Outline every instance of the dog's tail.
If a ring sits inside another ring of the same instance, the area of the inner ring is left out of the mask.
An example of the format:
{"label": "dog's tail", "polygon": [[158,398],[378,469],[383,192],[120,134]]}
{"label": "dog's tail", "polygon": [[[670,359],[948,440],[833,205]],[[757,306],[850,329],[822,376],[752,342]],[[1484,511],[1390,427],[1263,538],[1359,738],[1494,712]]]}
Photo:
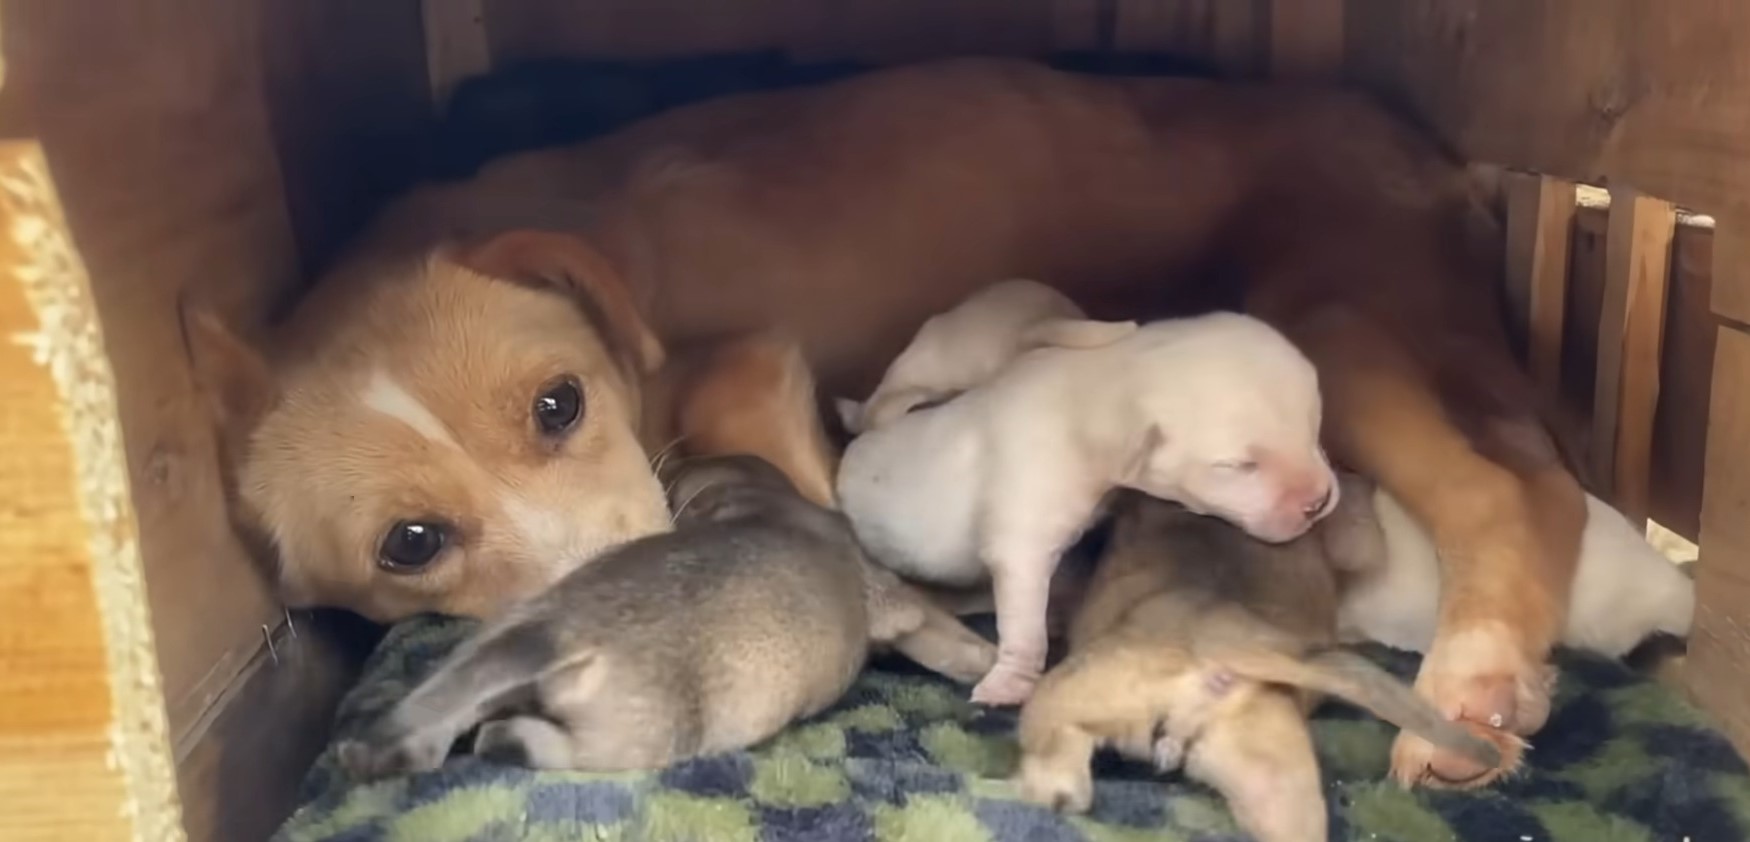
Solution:
{"label": "dog's tail", "polygon": [[1516,766],[1524,744],[1509,736],[1505,749],[1452,721],[1445,719],[1426,701],[1415,695],[1408,686],[1367,659],[1348,651],[1333,649],[1315,653],[1303,659],[1270,650],[1251,650],[1223,653],[1210,659],[1235,673],[1255,680],[1307,689],[1354,703],[1398,727],[1421,736],[1437,746],[1461,753],[1490,770],[1507,770]]}

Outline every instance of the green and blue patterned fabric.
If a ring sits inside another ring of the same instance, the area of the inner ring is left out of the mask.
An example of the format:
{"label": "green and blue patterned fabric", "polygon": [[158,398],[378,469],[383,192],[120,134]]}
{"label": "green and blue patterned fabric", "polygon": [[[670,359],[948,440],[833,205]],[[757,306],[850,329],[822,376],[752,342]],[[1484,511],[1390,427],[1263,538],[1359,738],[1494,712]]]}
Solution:
{"label": "green and blue patterned fabric", "polygon": [[[1139,765],[1099,760],[1094,810],[1087,816],[1066,817],[1021,801],[1009,779],[1017,760],[1013,712],[984,710],[966,702],[967,690],[897,661],[873,663],[841,703],[754,750],[699,759],[651,774],[540,773],[455,755],[438,771],[366,784],[350,780],[327,750],[306,779],[305,804],[278,832],[280,842],[393,840],[415,842],[599,840],[603,842],[993,842],[1244,841],[1218,794],[1175,775],[1162,777]],[[1737,842],[1750,839],[1750,775],[1728,742],[1703,716],[1668,689],[1614,662],[1565,654],[1554,714],[1536,739],[1525,772],[1484,792],[1404,791],[1384,778],[1393,728],[1344,705],[1327,703],[1313,719],[1334,840],[1528,842]],[[340,710],[335,737],[351,736],[395,704],[472,626],[461,621],[422,618],[392,628]],[[1376,648],[1366,652],[1401,676],[1413,673],[1416,657]]]}

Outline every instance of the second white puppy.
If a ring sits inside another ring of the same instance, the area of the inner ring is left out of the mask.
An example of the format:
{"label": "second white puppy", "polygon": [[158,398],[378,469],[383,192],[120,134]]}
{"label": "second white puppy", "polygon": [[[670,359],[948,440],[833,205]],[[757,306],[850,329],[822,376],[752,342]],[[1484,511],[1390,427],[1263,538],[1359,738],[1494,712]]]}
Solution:
{"label": "second white puppy", "polygon": [[1088,321],[1079,307],[1064,294],[1038,281],[1012,278],[992,284],[971,295],[951,309],[927,319],[905,350],[892,362],[875,390],[864,403],[840,399],[836,405],[846,430],[854,435],[883,426],[918,406],[947,398],[989,379],[1018,354],[1035,346],[1094,347],[1119,339],[1136,329],[1136,322]]}
{"label": "second white puppy", "polygon": [[872,557],[907,577],[947,585],[993,584],[999,639],[999,661],[973,691],[973,700],[991,705],[1025,702],[1045,665],[1048,586],[1061,555],[1093,521],[1109,491],[1124,486],[1233,522],[1257,538],[1277,543],[1297,537],[1334,507],[1339,496],[1331,467],[1319,445],[1321,405],[1314,367],[1285,337],[1259,320],[1228,312],[1152,323],[1106,345],[1084,349],[1046,347],[1025,352],[989,380],[941,406],[912,412],[854,440],[844,455],[837,483],[842,507]]}
{"label": "second white puppy", "polygon": [[[1587,515],[1567,618],[1559,643],[1612,657],[1621,657],[1655,632],[1687,637],[1692,622],[1695,598],[1693,580],[1657,551],[1625,517],[1596,496],[1587,495]],[[1390,493],[1374,487],[1372,508],[1379,532],[1380,544],[1342,563],[1353,574],[1344,585],[1339,610],[1339,631],[1344,640],[1372,640],[1406,650],[1426,653],[1435,636],[1441,581],[1438,555],[1431,537]]]}

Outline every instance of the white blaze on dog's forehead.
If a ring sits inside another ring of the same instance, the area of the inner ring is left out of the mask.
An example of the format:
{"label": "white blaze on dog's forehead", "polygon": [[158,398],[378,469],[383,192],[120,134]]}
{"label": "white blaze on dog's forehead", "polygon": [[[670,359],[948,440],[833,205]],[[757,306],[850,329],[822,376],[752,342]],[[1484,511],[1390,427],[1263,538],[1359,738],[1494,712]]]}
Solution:
{"label": "white blaze on dog's forehead", "polygon": [[454,447],[459,447],[448,429],[430,410],[382,369],[375,369],[361,394],[361,400],[365,406],[379,413],[404,423],[430,441]]}

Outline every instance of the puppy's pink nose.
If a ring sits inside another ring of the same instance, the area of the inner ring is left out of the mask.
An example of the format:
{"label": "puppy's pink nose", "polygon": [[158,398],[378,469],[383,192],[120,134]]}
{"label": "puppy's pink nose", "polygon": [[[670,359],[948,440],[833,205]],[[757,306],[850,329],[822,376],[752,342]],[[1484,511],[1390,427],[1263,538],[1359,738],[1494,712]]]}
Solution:
{"label": "puppy's pink nose", "polygon": [[1316,499],[1304,505],[1301,512],[1307,520],[1314,520],[1324,513],[1332,501],[1332,497],[1335,492],[1334,486],[1327,486],[1323,494]]}

